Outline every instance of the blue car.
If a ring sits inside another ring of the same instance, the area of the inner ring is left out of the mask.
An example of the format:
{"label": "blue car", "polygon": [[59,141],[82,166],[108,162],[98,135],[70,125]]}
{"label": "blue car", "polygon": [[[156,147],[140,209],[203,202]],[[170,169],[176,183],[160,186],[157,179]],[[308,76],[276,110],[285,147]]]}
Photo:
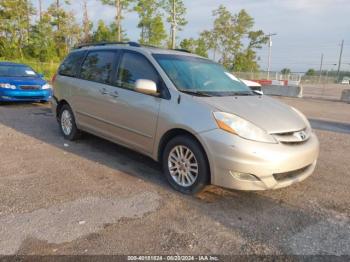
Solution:
{"label": "blue car", "polygon": [[44,80],[42,75],[38,74],[30,67],[26,65],[22,64],[13,63],[5,62],[0,62],[0,102],[7,102],[24,101],[33,102],[37,101],[42,102],[46,102],[50,100],[52,96],[52,87]]}

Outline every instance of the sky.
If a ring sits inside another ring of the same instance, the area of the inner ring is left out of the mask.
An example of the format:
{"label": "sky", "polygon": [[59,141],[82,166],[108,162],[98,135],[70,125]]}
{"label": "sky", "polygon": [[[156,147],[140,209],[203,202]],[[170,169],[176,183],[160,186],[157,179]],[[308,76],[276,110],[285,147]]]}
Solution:
{"label": "sky", "polygon": [[[271,70],[278,71],[285,67],[289,68],[294,72],[305,72],[310,68],[319,69],[322,52],[324,56],[324,69],[336,70],[339,58],[341,41],[344,40],[343,62],[342,70],[350,70],[350,0],[184,0],[187,10],[187,15],[188,24],[183,31],[178,33],[179,41],[184,38],[192,37],[196,38],[201,31],[211,29],[213,22],[212,11],[222,5],[226,6],[231,12],[236,13],[244,8],[255,20],[255,29],[261,29],[267,33],[277,33],[273,38],[272,51]],[[114,19],[114,9],[108,6],[104,6],[97,0],[88,0],[89,16],[92,21],[97,22],[100,18],[109,23]],[[131,40],[137,41],[140,32],[137,26],[138,18],[136,13],[126,13],[123,26]],[[262,70],[267,70],[268,49],[266,45],[263,49],[258,50],[259,62]],[[75,12],[78,21],[82,20],[81,0],[71,0],[72,5],[65,7]],[[46,5],[50,4],[53,0],[44,0]],[[32,0],[35,6],[38,1]]]}

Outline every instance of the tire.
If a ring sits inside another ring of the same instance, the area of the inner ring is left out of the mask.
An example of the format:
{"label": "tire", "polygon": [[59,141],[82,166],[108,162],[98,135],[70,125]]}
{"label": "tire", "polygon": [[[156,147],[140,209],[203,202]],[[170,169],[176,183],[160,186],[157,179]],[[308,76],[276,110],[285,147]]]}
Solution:
{"label": "tire", "polygon": [[[60,129],[65,139],[72,141],[77,140],[81,135],[81,131],[77,128],[74,115],[72,110],[68,104],[66,104],[61,107],[59,114],[59,123]],[[69,118],[70,120],[67,119]]]}
{"label": "tire", "polygon": [[[181,135],[176,137],[169,141],[164,150],[162,159],[163,171],[170,185],[176,190],[182,193],[192,195],[197,193],[204,189],[204,188],[209,182],[210,174],[208,162],[205,154],[199,143],[189,136],[185,136]],[[182,149],[182,155],[180,152]],[[193,158],[191,155],[192,152]]]}

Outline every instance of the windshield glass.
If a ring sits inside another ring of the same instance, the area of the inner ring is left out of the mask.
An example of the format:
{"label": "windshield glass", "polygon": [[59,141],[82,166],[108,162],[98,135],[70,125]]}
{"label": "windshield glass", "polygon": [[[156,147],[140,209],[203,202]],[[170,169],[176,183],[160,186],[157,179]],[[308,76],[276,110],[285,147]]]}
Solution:
{"label": "windshield glass", "polygon": [[0,77],[31,77],[36,76],[36,73],[34,71],[34,70],[27,66],[17,65],[0,65]]}
{"label": "windshield glass", "polygon": [[253,95],[252,91],[243,83],[241,81],[225,70],[223,66],[209,60],[195,57],[178,55],[172,55],[156,54],[154,56],[157,61],[177,88],[181,91],[189,93],[216,96],[245,95]]}

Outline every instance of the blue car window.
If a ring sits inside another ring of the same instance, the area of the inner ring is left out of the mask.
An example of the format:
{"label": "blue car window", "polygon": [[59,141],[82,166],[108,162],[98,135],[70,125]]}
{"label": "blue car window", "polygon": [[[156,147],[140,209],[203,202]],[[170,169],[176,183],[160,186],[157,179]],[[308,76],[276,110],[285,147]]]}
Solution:
{"label": "blue car window", "polygon": [[0,65],[0,76],[5,77],[33,77],[37,76],[37,75],[33,69],[27,66],[21,65]]}

